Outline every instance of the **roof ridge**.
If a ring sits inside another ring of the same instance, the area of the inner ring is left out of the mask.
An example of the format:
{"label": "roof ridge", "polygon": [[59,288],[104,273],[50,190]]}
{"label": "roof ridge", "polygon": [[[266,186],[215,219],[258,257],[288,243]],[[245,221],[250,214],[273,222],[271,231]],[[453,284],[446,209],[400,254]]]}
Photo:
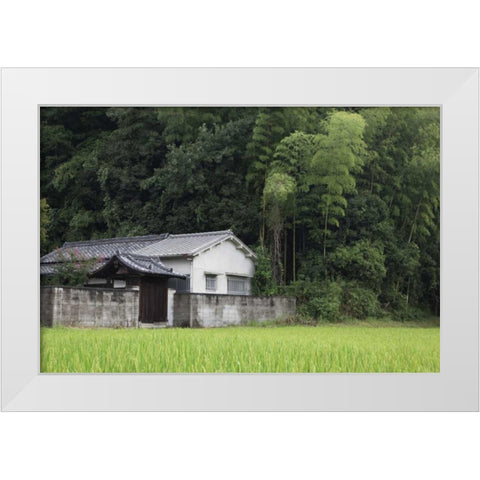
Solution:
{"label": "roof ridge", "polygon": [[224,234],[233,234],[232,230],[228,229],[229,230],[225,230],[206,232],[191,233],[177,234],[172,234],[168,236],[170,237],[175,237],[173,238],[192,236],[208,236]]}
{"label": "roof ridge", "polygon": [[185,275],[174,271],[173,268],[167,267],[161,262],[152,258],[142,258],[140,255],[124,254],[117,252],[106,262],[102,264],[90,272],[90,276],[96,276],[97,274],[117,260],[128,268],[134,269],[136,271],[142,273],[171,277],[185,278]]}
{"label": "roof ridge", "polygon": [[161,263],[164,264],[154,255],[150,256],[146,255],[141,255],[133,252],[127,253],[123,253],[119,252],[121,253],[117,253],[114,255],[121,256],[126,256],[141,260],[150,261]]}
{"label": "roof ridge", "polygon": [[141,240],[156,240],[154,239],[162,240],[168,237],[170,235],[167,233],[163,233],[161,234],[155,234],[138,236],[124,237],[115,237],[99,239],[84,240],[78,241],[64,242],[61,248],[65,247],[78,246],[91,244],[92,242],[99,243],[123,243]]}
{"label": "roof ridge", "polygon": [[141,255],[134,253],[123,253],[119,252],[121,253],[115,253],[115,256],[120,257],[126,257],[131,259],[134,260],[144,261],[159,265],[167,270],[169,270],[169,269],[158,257],[154,256]]}

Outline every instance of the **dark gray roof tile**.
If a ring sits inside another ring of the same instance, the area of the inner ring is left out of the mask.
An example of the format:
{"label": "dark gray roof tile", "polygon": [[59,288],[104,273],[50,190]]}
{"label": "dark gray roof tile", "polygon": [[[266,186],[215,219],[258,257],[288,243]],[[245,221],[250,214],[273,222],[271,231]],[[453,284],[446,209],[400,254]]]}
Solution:
{"label": "dark gray roof tile", "polygon": [[117,251],[124,253],[129,253],[134,252],[147,246],[160,241],[168,237],[168,233],[167,234],[151,235],[132,237],[124,237],[72,242],[65,242],[62,247],[44,256],[40,259],[41,263],[47,263],[69,261],[72,255],[78,260],[88,260],[94,258],[103,258],[107,259],[114,255]]}
{"label": "dark gray roof tile", "polygon": [[223,231],[170,235],[161,241],[150,244],[134,252],[140,255],[166,257],[192,255],[206,248],[210,245],[215,244],[234,235],[230,230]]}
{"label": "dark gray roof tile", "polygon": [[91,272],[90,275],[94,276],[101,273],[104,268],[108,268],[113,262],[117,261],[119,262],[128,268],[140,274],[168,277],[185,278],[185,275],[180,273],[174,272],[172,268],[168,268],[160,260],[133,254],[123,254],[117,253],[108,261]]}
{"label": "dark gray roof tile", "polygon": [[230,238],[251,257],[255,257],[254,253],[235,236],[231,230],[172,235],[168,234],[151,235],[132,237],[124,237],[74,242],[65,242],[62,247],[40,258],[42,274],[53,274],[56,269],[55,264],[73,260],[84,260],[97,259],[99,263],[97,266],[104,264],[117,253],[124,256],[127,262],[132,261],[136,262],[138,269],[147,264],[154,268],[161,268],[152,264],[152,257],[159,258],[164,258],[180,256],[190,256],[195,255],[210,247]]}

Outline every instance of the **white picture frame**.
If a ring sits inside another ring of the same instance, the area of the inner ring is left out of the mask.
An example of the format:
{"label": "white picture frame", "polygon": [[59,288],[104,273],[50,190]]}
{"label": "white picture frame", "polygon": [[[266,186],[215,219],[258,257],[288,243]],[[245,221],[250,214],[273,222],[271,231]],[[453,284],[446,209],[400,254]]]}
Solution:
{"label": "white picture frame", "polygon": [[[1,408],[5,411],[479,411],[478,268],[478,68],[377,69],[251,69],[247,68],[171,69],[2,69],[2,320],[1,327],[2,391]],[[376,374],[41,374],[39,370],[40,349],[39,320],[39,109],[41,105],[124,105],[137,106],[250,105],[441,106],[441,284],[440,373]]]}

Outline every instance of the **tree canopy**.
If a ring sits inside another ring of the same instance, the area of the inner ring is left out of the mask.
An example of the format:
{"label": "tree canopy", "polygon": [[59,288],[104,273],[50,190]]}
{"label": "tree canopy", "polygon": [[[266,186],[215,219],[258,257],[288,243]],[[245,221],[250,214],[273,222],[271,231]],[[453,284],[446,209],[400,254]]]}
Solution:
{"label": "tree canopy", "polygon": [[[63,241],[169,232],[174,233],[230,229],[259,252],[258,278],[254,282],[257,293],[295,293],[307,314],[320,318],[343,313],[390,311],[409,316],[417,309],[439,312],[440,111],[431,107],[61,107],[41,107],[41,249],[43,254],[61,245]],[[357,308],[360,300],[370,302],[368,307]]]}

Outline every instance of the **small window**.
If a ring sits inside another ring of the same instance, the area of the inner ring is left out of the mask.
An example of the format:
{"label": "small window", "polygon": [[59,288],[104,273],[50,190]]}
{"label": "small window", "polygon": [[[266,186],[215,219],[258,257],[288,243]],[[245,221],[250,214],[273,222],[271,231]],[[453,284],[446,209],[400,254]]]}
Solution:
{"label": "small window", "polygon": [[227,282],[228,282],[227,289],[228,287],[228,293],[231,294],[248,295],[248,283],[249,279],[244,277],[232,276],[228,276]]}
{"label": "small window", "polygon": [[180,293],[183,292],[190,292],[190,277],[187,275],[185,279],[177,278],[170,278],[168,281],[168,288],[174,289],[175,291]]}
{"label": "small window", "polygon": [[217,276],[215,275],[206,275],[206,290],[211,291],[216,291],[217,287]]}
{"label": "small window", "polygon": [[125,288],[126,286],[126,281],[124,280],[116,280],[114,279],[113,283],[113,287],[116,288]]}

